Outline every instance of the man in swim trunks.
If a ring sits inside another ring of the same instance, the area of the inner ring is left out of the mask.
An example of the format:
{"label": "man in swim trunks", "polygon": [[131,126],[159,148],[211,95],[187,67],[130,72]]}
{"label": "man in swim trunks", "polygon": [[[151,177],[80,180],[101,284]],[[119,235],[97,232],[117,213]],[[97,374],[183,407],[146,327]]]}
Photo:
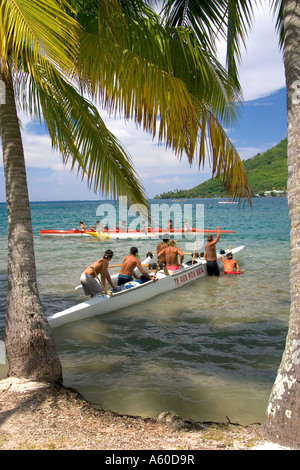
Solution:
{"label": "man in swim trunks", "polygon": [[207,272],[209,276],[216,275],[214,276],[219,276],[220,272],[219,267],[217,262],[216,245],[220,237],[220,227],[217,227],[217,235],[215,239],[212,238],[214,237],[210,234],[207,235],[207,245],[206,243],[205,248],[207,263]]}
{"label": "man in swim trunks", "polygon": [[222,255],[222,259],[224,267],[224,274],[237,272],[238,271],[239,273],[240,269],[238,264],[233,258],[233,256],[231,252],[228,252],[226,256],[227,259],[225,259],[224,255]]}
{"label": "man in swim trunks", "polygon": [[118,287],[128,282],[132,281],[134,276],[138,280],[138,276],[134,273],[135,268],[138,268],[142,275],[142,280],[146,280],[144,282],[148,280],[153,280],[155,283],[155,278],[148,275],[148,274],[143,268],[139,259],[137,258],[138,250],[136,247],[132,247],[128,256],[126,256],[123,260],[122,266],[118,278]]}
{"label": "man in swim trunks", "polygon": [[[93,263],[85,269],[80,278],[80,280],[86,295],[90,295],[92,297],[98,294],[102,294],[105,288],[106,279],[114,291],[116,290],[112,282],[110,275],[108,271],[109,262],[112,258],[113,254],[112,250],[106,250],[102,258]],[[98,274],[101,274],[101,281],[98,280]]]}
{"label": "man in swim trunks", "polygon": [[[175,240],[169,240],[166,247],[162,247],[164,248],[158,253],[157,254],[158,259],[164,259],[166,263],[167,267],[166,265],[168,271],[176,271],[181,266],[183,262],[184,256],[183,252],[178,248],[177,249]],[[180,259],[178,262],[178,257],[180,257]]]}

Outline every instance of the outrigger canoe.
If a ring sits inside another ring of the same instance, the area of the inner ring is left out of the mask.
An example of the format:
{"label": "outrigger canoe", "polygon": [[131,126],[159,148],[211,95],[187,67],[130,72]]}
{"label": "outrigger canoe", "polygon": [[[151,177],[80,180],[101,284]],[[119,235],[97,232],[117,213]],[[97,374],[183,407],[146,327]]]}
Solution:
{"label": "outrigger canoe", "polygon": [[[193,228],[186,231],[182,229],[173,229],[169,230],[161,228],[156,228],[152,230],[150,229],[146,232],[129,229],[124,231],[117,229],[111,229],[108,231],[96,231],[89,229],[84,230],[76,229],[67,230],[59,229],[40,230],[39,234],[43,236],[55,236],[66,237],[70,236],[81,237],[93,237],[101,240],[116,239],[152,239],[162,237],[163,234],[168,233],[172,236],[189,237],[194,234],[199,233],[215,233],[218,231],[214,229],[211,230],[207,229],[197,229]],[[222,230],[221,233],[225,234],[227,233],[232,234],[236,231],[226,230]]]}
{"label": "outrigger canoe", "polygon": [[[49,324],[53,329],[67,323],[82,320],[82,319],[104,314],[142,302],[161,294],[183,286],[192,281],[205,277],[207,274],[206,260],[199,255],[197,258],[189,261],[176,271],[169,272],[167,276],[162,269],[148,274],[155,276],[156,282],[150,281],[141,284],[139,281],[135,281],[129,282],[123,285],[118,292],[112,293],[110,292],[98,295],[79,304],[48,317]],[[235,256],[244,250],[246,246],[241,246],[230,250]],[[218,261],[222,266],[222,261],[221,254],[218,254]],[[148,257],[142,264],[148,264],[150,259]],[[117,275],[111,277],[116,279]]]}

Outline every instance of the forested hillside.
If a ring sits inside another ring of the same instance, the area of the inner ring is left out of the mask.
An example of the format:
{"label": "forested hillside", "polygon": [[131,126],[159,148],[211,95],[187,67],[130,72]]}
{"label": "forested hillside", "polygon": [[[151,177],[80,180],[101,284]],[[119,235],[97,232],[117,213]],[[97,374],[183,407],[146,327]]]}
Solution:
{"label": "forested hillside", "polygon": [[[278,190],[286,190],[287,180],[287,139],[284,139],[277,145],[263,153],[244,161],[244,166],[247,176],[252,196],[259,194],[262,195],[267,191]],[[228,195],[225,190],[220,179],[212,178],[191,189],[185,190],[176,190],[163,193],[155,198],[202,198],[219,196],[223,197]]]}

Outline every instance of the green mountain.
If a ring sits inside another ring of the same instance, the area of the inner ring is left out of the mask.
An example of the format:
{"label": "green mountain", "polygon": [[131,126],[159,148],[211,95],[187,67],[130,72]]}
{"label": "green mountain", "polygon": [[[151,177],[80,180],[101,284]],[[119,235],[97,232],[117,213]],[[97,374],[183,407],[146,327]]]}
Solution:
{"label": "green mountain", "polygon": [[[286,138],[272,148],[261,154],[259,153],[255,156],[247,160],[243,161],[244,166],[247,176],[252,197],[257,194],[263,195],[266,191],[279,190],[286,190],[287,184],[287,140]],[[155,198],[204,198],[218,196],[223,197],[228,195],[222,184],[221,180],[214,177],[189,190],[176,190],[163,193]]]}

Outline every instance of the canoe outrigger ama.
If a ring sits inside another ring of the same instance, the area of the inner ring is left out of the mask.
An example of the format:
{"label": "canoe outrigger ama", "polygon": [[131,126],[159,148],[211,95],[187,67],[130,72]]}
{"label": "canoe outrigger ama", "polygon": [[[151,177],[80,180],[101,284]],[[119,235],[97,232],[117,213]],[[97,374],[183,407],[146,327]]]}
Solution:
{"label": "canoe outrigger ama", "polygon": [[[59,229],[54,229],[40,230],[38,235],[57,237],[92,237],[103,241],[111,239],[140,239],[138,240],[157,239],[162,238],[162,234],[169,233],[170,236],[183,238],[183,237],[187,238],[196,233],[213,233],[217,230],[207,229],[198,229],[192,228],[186,231],[183,229],[172,229],[170,230],[159,228],[152,229],[154,230],[149,229],[145,232],[131,229],[126,230],[112,229],[108,231],[99,231],[91,229],[84,229],[86,230],[76,229],[65,230]],[[224,230],[220,233],[235,233],[234,231],[228,230]]]}
{"label": "canoe outrigger ama", "polygon": [[[95,316],[104,314],[142,302],[160,294],[180,287],[194,280],[205,277],[207,274],[206,260],[198,254],[196,258],[185,263],[177,271],[173,271],[166,275],[163,270],[158,270],[148,273],[156,278],[156,282],[150,281],[141,284],[139,281],[132,281],[123,285],[118,292],[114,293],[110,292],[100,294],[81,303],[65,310],[54,314],[48,318],[49,324],[53,329],[66,323],[72,322]],[[230,250],[234,256],[244,250],[246,246],[241,246]],[[142,264],[148,264],[152,261],[149,255]],[[218,254],[218,262],[222,263],[221,254]],[[118,274],[111,276],[112,280],[117,278]]]}

